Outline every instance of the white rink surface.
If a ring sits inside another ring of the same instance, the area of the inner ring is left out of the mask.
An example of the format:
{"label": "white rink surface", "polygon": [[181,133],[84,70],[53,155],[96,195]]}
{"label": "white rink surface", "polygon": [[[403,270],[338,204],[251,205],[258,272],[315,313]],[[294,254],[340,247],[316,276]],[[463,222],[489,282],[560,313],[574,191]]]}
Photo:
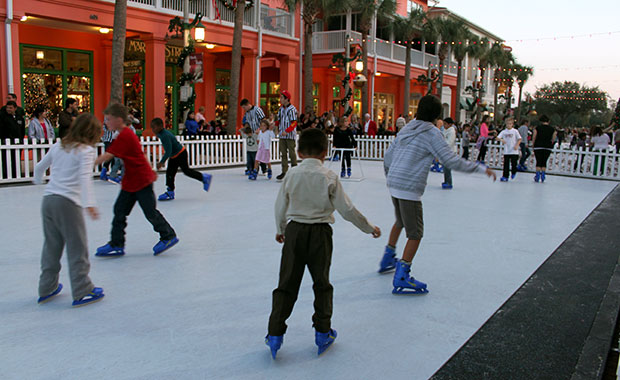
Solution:
{"label": "white rink surface", "polygon": [[[335,290],[333,324],[340,336],[324,356],[317,357],[311,320],[313,295],[310,276],[306,273],[283,346],[274,362],[264,342],[273,289],[277,284],[281,246],[275,242],[273,206],[279,184],[260,176],[254,183],[242,176],[243,168],[215,170],[211,192],[205,193],[198,182],[177,174],[177,199],[157,206],[179,234],[180,244],[156,258],[151,249],[158,239],[137,205],[129,219],[126,257],[102,260],[91,255],[91,279],[105,290],[106,297],[98,303],[73,310],[65,258],[60,278],[66,289],[54,300],[44,305],[36,305],[42,232],[39,211],[43,186],[0,187],[0,242],[0,379],[427,379],[474,333],[607,195],[617,183],[549,176],[546,184],[534,184],[531,174],[519,174],[514,183],[493,183],[484,176],[453,173],[455,188],[451,192],[439,189],[444,176],[432,172],[424,199],[425,235],[414,263],[414,276],[429,284],[429,295],[408,297],[392,295],[391,276],[375,273],[394,217],[380,162],[363,162],[366,180],[343,184],[356,206],[384,232],[380,239],[372,239],[338,216],[334,228],[334,249],[331,278]],[[97,180],[95,187],[102,217],[97,221],[87,221],[90,252],[108,241],[113,205],[119,187]],[[164,175],[154,184],[157,195],[164,190]],[[404,244],[404,233],[399,243],[399,253]],[[274,165],[274,174],[280,174],[279,166]]]}

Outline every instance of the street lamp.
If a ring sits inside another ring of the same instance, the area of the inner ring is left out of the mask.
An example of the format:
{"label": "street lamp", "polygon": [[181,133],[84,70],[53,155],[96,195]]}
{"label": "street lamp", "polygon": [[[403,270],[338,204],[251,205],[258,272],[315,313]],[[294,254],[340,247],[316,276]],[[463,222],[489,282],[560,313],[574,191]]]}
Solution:
{"label": "street lamp", "polygon": [[195,32],[195,40],[200,43],[204,41],[205,39],[205,27],[200,21],[200,19],[198,19],[198,22],[194,28]]}
{"label": "street lamp", "polygon": [[364,64],[363,61],[359,61],[359,59],[355,64],[355,69],[358,73],[359,72],[363,71]]}

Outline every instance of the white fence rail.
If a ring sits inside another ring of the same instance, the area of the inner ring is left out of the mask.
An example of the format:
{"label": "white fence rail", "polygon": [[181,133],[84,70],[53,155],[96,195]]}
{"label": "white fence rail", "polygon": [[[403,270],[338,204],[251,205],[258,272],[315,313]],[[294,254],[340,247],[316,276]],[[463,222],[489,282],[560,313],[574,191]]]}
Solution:
{"label": "white fence rail", "polygon": [[[612,147],[606,152],[580,151],[565,149],[553,149],[547,164],[547,173],[589,178],[620,180],[620,155]],[[187,149],[190,167],[200,169],[244,165],[246,161],[246,151],[245,140],[238,136],[221,136],[213,137],[201,136],[194,139],[178,136],[178,140]],[[53,143],[52,141],[39,142],[26,140],[3,141],[0,145],[0,184],[25,183],[32,181],[35,166],[49,150]],[[361,160],[381,160],[395,136],[381,136],[379,137],[357,137],[358,151]],[[153,137],[141,137],[140,141],[153,169],[162,156],[163,149],[158,139]],[[490,168],[499,169],[503,168],[503,145],[489,142],[485,162]],[[271,162],[280,162],[279,141],[274,139],[271,148]],[[479,152],[472,143],[470,153],[470,160],[475,161]],[[534,168],[534,158],[533,153],[526,163],[529,168]],[[99,144],[97,148],[99,154],[103,153],[103,145]],[[99,168],[94,168],[94,175],[99,174]],[[463,155],[458,142],[459,150]]]}

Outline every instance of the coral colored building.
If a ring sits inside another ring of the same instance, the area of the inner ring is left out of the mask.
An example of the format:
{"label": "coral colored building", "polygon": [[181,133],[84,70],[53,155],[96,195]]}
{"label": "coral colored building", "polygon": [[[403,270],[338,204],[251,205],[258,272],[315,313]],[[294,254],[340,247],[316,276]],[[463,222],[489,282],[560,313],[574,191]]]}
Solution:
{"label": "coral colored building", "polygon": [[[114,4],[113,0],[6,0],[0,2],[0,15],[5,21],[5,27],[0,33],[0,86],[3,100],[10,91],[18,94],[18,103],[29,111],[38,103],[48,103],[53,123],[68,97],[78,98],[81,111],[89,111],[100,117],[110,98],[110,74],[113,30]],[[367,41],[362,42],[358,17],[353,11],[340,15],[331,15],[315,24],[313,38],[313,101],[317,112],[333,111],[342,112],[341,102],[344,92],[341,82],[345,71],[332,65],[333,54],[358,51],[365,42],[369,52],[368,109],[380,126],[391,130],[399,114],[414,116],[420,98],[426,93],[426,85],[418,83],[416,78],[438,63],[434,42],[417,39],[411,54],[410,105],[403,105],[405,49],[403,41],[398,41],[385,25],[374,23]],[[183,0],[128,0],[126,45],[124,68],[124,101],[140,119],[143,128],[148,133],[148,121],[155,117],[163,117],[167,126],[176,131],[181,122],[179,77],[183,70],[176,65],[183,43],[167,30],[172,17],[182,16]],[[303,38],[301,34],[299,9],[293,13],[286,12],[282,0],[264,0],[246,9],[245,25],[243,34],[240,97],[259,105],[269,114],[278,109],[280,88],[291,92],[293,104],[302,112],[301,65]],[[190,21],[198,11],[203,14],[202,24],[206,26],[205,41],[196,45],[197,52],[202,54],[203,68],[203,82],[193,84],[196,95],[195,108],[204,107],[206,120],[227,119],[234,12],[224,0],[193,0],[190,4]],[[456,113],[456,63],[451,61],[445,72],[442,100],[445,117]],[[405,16],[414,8],[429,9],[426,0],[399,0],[397,14]],[[361,116],[361,94],[358,88],[353,94],[352,105],[356,113]],[[243,113],[238,111],[239,125]]]}

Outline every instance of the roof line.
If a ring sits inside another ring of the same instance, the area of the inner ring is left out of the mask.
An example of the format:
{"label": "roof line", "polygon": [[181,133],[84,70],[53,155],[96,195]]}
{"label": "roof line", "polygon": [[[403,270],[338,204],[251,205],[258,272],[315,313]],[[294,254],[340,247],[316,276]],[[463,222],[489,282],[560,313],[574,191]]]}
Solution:
{"label": "roof line", "polygon": [[494,34],[474,23],[463,17],[448,9],[444,7],[434,7],[427,12],[432,13],[445,13],[453,17],[462,21],[466,24],[472,28],[476,29],[480,32],[487,35],[492,38],[496,40],[502,42],[506,40]]}

